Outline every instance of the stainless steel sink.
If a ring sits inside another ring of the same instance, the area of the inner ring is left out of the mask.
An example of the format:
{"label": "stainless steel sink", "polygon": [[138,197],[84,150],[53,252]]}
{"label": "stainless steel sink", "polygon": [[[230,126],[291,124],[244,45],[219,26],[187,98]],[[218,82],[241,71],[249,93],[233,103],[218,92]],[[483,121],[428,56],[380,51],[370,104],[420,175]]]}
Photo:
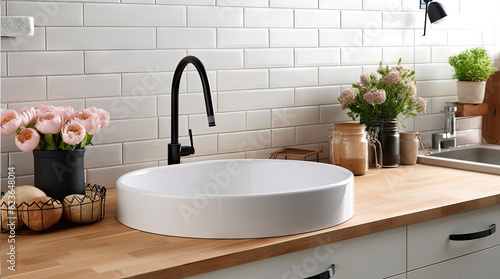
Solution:
{"label": "stainless steel sink", "polygon": [[483,144],[474,146],[458,148],[451,150],[432,154],[428,156],[422,154],[418,156],[418,162],[420,163],[467,170],[495,174],[500,175],[500,146],[498,145]]}

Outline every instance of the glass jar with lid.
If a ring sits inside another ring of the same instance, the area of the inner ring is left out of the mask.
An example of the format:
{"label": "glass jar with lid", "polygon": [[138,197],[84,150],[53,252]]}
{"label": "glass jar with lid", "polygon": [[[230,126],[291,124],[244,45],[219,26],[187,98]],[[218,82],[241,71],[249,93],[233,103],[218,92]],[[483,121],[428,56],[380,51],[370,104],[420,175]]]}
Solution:
{"label": "glass jar with lid", "polygon": [[334,139],[333,144],[334,160],[334,164],[350,170],[355,175],[364,175],[368,170],[368,143],[366,131],[365,132],[366,127],[364,124],[346,123],[334,124]]}

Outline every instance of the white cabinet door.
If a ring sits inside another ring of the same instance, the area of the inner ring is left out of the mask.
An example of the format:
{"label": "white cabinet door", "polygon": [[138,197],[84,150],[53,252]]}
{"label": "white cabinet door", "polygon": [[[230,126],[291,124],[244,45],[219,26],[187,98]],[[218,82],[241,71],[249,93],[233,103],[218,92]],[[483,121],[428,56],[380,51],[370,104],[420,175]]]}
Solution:
{"label": "white cabinet door", "polygon": [[321,246],[287,254],[263,260],[191,277],[189,279],[301,279],[324,272],[333,264],[335,265],[335,274],[331,279],[381,279],[397,274],[403,274],[406,270],[406,227],[394,229]]}
{"label": "white cabinet door", "polygon": [[497,246],[457,258],[423,268],[408,272],[407,279],[496,279],[500,278],[500,246]]}
{"label": "white cabinet door", "polygon": [[[473,240],[463,241],[452,241],[448,239],[451,234],[462,234],[485,231],[494,223],[498,228],[500,225],[500,205],[496,205],[480,209],[449,216],[408,226],[408,270],[411,270],[429,265],[495,246],[500,244],[500,231],[489,236]],[[500,278],[500,273],[497,278]]]}

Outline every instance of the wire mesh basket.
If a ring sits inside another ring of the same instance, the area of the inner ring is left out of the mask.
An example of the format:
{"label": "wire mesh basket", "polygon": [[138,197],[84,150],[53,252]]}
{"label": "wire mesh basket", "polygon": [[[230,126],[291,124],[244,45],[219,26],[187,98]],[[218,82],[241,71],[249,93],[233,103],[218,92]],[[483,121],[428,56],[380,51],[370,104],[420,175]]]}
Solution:
{"label": "wire mesh basket", "polygon": [[41,196],[33,198],[18,204],[7,197],[2,192],[1,215],[1,229],[2,233],[31,234],[48,232],[83,224],[95,223],[101,221],[105,215],[105,205],[106,189],[98,185],[85,184],[85,195],[81,194],[67,195],[62,202],[46,196]]}

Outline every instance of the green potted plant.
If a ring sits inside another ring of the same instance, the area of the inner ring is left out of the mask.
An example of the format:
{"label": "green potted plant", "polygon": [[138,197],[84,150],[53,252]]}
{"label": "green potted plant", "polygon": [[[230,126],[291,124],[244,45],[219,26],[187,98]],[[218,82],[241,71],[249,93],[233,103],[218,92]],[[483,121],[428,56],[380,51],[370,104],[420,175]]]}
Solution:
{"label": "green potted plant", "polygon": [[479,47],[468,49],[456,55],[449,57],[449,64],[454,68],[455,72],[453,78],[457,80],[457,94],[460,103],[471,104],[478,104],[482,103],[484,99],[486,82],[488,79],[497,69],[493,66],[493,62],[486,49]]}

